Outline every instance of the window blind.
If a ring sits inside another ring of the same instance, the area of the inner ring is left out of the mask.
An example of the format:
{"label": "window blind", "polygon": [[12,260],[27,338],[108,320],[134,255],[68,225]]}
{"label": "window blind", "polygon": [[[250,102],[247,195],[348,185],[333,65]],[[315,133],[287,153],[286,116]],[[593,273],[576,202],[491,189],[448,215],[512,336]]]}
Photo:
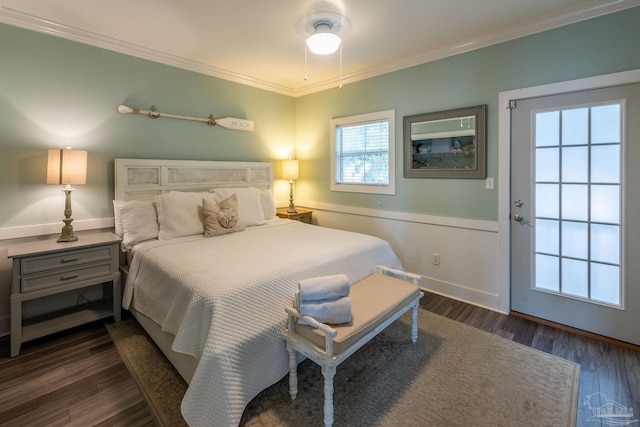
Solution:
{"label": "window blind", "polygon": [[383,185],[389,185],[389,121],[378,121],[377,122],[340,126],[336,128],[336,179],[338,183],[347,184]]}

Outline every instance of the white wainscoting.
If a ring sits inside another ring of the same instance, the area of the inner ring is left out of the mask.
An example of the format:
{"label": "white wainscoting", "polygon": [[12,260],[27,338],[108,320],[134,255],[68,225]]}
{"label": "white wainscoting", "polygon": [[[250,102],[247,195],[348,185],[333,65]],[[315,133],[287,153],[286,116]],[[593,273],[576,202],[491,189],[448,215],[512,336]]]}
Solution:
{"label": "white wainscoting", "polygon": [[[321,226],[371,234],[388,241],[402,262],[405,270],[422,275],[421,286],[426,290],[503,313],[509,313],[508,297],[500,294],[498,267],[498,222],[459,218],[439,217],[426,215],[333,205],[300,200],[297,205],[314,209],[313,222]],[[433,254],[440,254],[440,266],[433,265],[432,259]]]}
{"label": "white wainscoting", "polygon": [[[498,270],[498,222],[459,218],[443,217],[319,203],[310,201],[298,200],[297,205],[312,208],[314,222],[322,226],[371,234],[386,240],[391,244],[406,270],[424,276],[420,285],[426,290],[506,314],[509,309],[508,295],[501,295]],[[59,234],[62,223],[0,228],[0,336],[9,334],[9,301],[11,278],[11,262],[6,258],[8,245],[22,241],[35,240],[45,235]],[[74,230],[79,232],[113,228],[114,218],[99,219],[74,221]],[[431,264],[434,252],[440,255],[440,266]],[[289,202],[277,201],[278,206],[286,206]]]}
{"label": "white wainscoting", "polygon": [[[4,243],[5,240],[38,237],[59,234],[64,225],[62,221],[54,223],[41,224],[13,227],[0,228],[0,244]],[[93,230],[110,228],[114,228],[114,218],[96,218],[98,219],[74,220],[72,224],[75,232],[87,230]]]}

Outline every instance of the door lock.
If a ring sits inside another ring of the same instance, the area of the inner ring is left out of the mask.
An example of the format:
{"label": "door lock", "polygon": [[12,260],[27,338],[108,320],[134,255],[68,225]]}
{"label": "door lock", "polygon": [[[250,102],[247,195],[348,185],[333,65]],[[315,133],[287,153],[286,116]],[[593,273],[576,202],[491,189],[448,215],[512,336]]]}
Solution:
{"label": "door lock", "polygon": [[513,202],[516,207],[520,208],[522,207],[524,203],[523,200],[518,199]]}

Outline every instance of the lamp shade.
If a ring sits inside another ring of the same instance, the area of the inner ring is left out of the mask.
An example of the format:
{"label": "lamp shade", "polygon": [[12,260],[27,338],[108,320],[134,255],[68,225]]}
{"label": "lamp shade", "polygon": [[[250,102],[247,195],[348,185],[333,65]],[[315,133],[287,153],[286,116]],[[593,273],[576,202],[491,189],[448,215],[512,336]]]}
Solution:
{"label": "lamp shade", "polygon": [[289,159],[282,161],[282,179],[288,179],[293,180],[298,179],[299,171],[299,160],[294,160]]}
{"label": "lamp shade", "polygon": [[48,154],[47,179],[47,184],[63,184],[67,185],[86,184],[87,158],[87,151],[64,149],[49,149]]}

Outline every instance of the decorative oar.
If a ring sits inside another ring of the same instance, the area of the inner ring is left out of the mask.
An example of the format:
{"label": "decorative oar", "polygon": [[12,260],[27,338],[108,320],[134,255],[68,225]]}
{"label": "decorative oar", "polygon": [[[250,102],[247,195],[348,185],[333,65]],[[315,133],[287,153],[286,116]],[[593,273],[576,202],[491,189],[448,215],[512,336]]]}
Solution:
{"label": "decorative oar", "polygon": [[122,114],[143,114],[148,116],[153,119],[161,117],[165,117],[177,119],[205,122],[209,125],[212,126],[218,125],[224,128],[229,129],[253,132],[254,121],[236,118],[224,118],[214,119],[213,115],[211,115],[207,118],[202,118],[165,113],[158,112],[155,106],[152,106],[150,111],[129,107],[121,104],[117,109],[118,112]]}

